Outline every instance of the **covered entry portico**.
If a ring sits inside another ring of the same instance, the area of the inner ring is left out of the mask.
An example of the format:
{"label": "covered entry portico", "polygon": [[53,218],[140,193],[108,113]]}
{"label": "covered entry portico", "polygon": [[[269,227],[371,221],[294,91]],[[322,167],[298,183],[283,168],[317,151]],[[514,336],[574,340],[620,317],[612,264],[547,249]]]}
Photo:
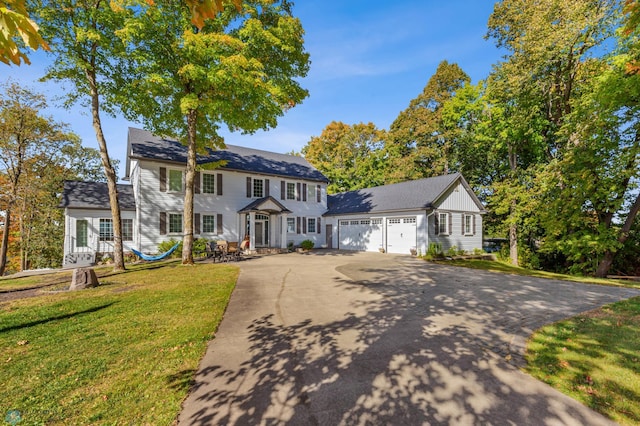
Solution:
{"label": "covered entry portico", "polygon": [[270,248],[287,249],[287,215],[292,213],[272,196],[260,198],[255,200],[238,212],[240,215],[240,221],[241,235],[248,235],[250,239],[249,250],[253,252],[260,248]]}

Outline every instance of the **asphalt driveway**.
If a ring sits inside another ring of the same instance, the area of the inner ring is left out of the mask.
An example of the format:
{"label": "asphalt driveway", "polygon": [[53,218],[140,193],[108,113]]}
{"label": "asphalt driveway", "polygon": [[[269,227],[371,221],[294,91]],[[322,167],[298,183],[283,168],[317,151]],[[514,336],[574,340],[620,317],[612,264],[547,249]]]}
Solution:
{"label": "asphalt driveway", "polygon": [[374,253],[319,252],[262,257],[242,262],[240,277],[221,326],[203,359],[192,390],[179,417],[179,425],[330,425],[505,424],[590,425],[611,424],[607,419],[518,370],[523,363],[524,340],[539,326],[621,299],[640,295],[640,291],[507,275],[429,264],[411,257]]}

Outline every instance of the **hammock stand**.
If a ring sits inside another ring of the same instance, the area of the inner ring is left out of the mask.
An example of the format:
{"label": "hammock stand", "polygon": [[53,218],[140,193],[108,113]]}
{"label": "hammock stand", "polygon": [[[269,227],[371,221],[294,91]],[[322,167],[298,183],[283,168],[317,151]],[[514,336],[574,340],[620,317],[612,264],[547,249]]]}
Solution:
{"label": "hammock stand", "polygon": [[173,253],[177,248],[179,246],[180,242],[178,242],[171,248],[166,252],[158,255],[152,256],[146,255],[143,253],[137,250],[127,247],[128,251],[129,250],[142,259],[148,261],[156,261],[161,260],[167,257]]}

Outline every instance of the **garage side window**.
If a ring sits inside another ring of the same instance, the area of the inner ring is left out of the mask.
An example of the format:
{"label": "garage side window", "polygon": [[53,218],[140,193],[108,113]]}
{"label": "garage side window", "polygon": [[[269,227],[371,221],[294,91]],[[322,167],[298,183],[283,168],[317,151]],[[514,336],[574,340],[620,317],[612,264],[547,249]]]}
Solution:
{"label": "garage side window", "polygon": [[448,213],[439,213],[438,229],[438,233],[441,234],[448,234],[448,221],[449,217]]}
{"label": "garage side window", "polygon": [[474,233],[474,217],[471,215],[464,215],[464,235],[473,235]]}

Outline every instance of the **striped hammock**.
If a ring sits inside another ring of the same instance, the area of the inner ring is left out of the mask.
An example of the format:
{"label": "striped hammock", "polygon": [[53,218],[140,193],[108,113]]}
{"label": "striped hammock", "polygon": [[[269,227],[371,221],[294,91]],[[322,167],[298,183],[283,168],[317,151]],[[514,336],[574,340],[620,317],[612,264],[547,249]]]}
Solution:
{"label": "striped hammock", "polygon": [[171,248],[166,252],[164,253],[153,256],[147,255],[137,250],[128,247],[126,248],[135,254],[142,259],[148,261],[156,261],[164,259],[173,253],[177,248],[180,244],[180,242],[178,242]]}

